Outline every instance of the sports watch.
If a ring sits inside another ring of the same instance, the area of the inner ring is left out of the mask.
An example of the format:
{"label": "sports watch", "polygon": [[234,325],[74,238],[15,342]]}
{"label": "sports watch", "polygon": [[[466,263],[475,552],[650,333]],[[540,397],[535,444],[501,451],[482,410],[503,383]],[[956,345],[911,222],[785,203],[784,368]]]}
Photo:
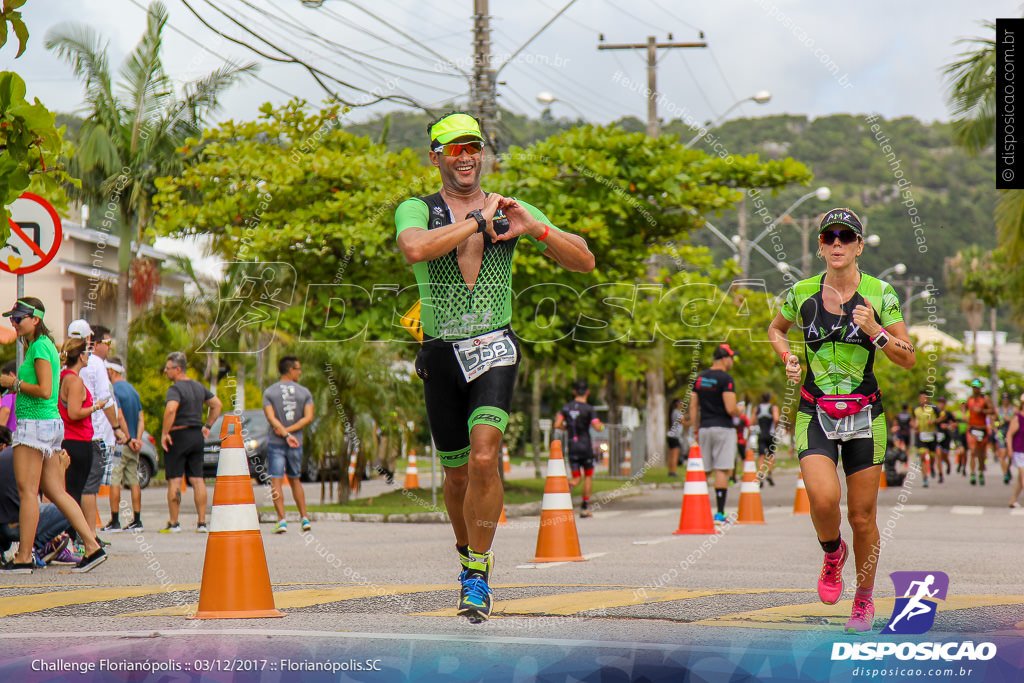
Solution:
{"label": "sports watch", "polygon": [[475,219],[478,225],[477,233],[484,233],[486,229],[487,222],[482,215],[482,211],[478,209],[469,212],[465,217],[466,219],[473,218]]}
{"label": "sports watch", "polygon": [[871,341],[878,349],[882,349],[889,341],[889,336],[883,328]]}

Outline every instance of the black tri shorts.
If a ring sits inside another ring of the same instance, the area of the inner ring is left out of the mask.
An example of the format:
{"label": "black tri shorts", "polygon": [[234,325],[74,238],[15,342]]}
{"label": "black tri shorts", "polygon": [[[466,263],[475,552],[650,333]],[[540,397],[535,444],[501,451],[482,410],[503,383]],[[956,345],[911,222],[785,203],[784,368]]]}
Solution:
{"label": "black tri shorts", "polygon": [[434,338],[425,338],[415,361],[416,372],[423,382],[424,395],[430,429],[442,465],[446,467],[460,467],[468,462],[470,450],[470,431],[477,424],[491,425],[504,433],[508,423],[510,407],[522,353],[515,336],[509,333],[516,350],[515,365],[494,366],[468,383],[456,358],[453,343]]}
{"label": "black tri shorts", "polygon": [[795,442],[799,459],[814,454],[820,454],[830,458],[837,466],[841,456],[846,477],[869,467],[883,464],[886,447],[886,431],[885,420],[880,401],[873,405],[872,434],[870,438],[851,439],[844,442],[837,439],[829,439],[822,428],[816,414],[805,410],[805,403],[811,412],[815,407],[803,401],[796,419],[795,430]]}

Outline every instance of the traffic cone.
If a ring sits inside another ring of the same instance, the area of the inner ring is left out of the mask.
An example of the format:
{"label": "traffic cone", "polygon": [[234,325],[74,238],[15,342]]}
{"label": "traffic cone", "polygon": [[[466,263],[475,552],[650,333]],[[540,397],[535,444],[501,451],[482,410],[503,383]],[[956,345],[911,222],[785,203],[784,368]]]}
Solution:
{"label": "traffic cone", "polygon": [[221,435],[222,439],[199,602],[196,614],[188,618],[205,619],[284,617],[275,607],[246,453],[242,439],[240,417],[229,414],[224,416]]}
{"label": "traffic cone", "polygon": [[542,506],[542,510],[534,563],[544,562],[585,561],[581,553],[563,455],[561,441],[557,440],[551,442],[551,448]]}
{"label": "traffic cone", "polygon": [[609,458],[610,448],[605,448],[603,451],[602,467],[606,470],[609,469]]}
{"label": "traffic cone", "polygon": [[809,501],[804,482],[802,478],[802,473],[798,472],[798,479],[793,510],[793,514],[810,514],[810,510]]}
{"label": "traffic cone", "polygon": [[620,472],[621,476],[630,477],[631,475],[631,446],[630,442],[631,438],[627,437],[628,439],[625,446],[625,451],[622,463],[621,462]]}
{"label": "traffic cone", "polygon": [[884,465],[881,470],[879,485],[879,490],[885,490],[888,488]]}
{"label": "traffic cone", "polygon": [[740,492],[740,497],[737,524],[765,524],[759,483],[752,449],[747,449],[744,461],[744,472]]}
{"label": "traffic cone", "polygon": [[505,507],[503,506],[501,514],[497,523],[497,526],[507,526],[508,524]]}
{"label": "traffic cone", "polygon": [[507,474],[511,474],[511,467],[510,458],[508,450],[507,445],[503,443],[502,446],[502,459],[503,473],[507,475]]}
{"label": "traffic cone", "polygon": [[[96,496],[97,500],[95,529],[100,529],[104,526],[99,511],[99,506],[98,501],[101,499],[109,500],[109,486],[102,483]],[[112,517],[116,515],[116,511],[112,511]]]}
{"label": "traffic cone", "polygon": [[673,534],[717,534],[712,516],[710,500],[707,484],[707,476],[704,470],[704,465],[698,444],[694,443],[689,450],[687,468],[679,527]]}
{"label": "traffic cone", "polygon": [[356,467],[358,455],[357,451],[354,449],[350,457],[350,461],[348,471],[350,489],[355,489]]}
{"label": "traffic cone", "polygon": [[403,487],[405,489],[415,489],[419,488],[417,463],[416,462],[416,456],[414,452],[410,451],[406,470],[406,474]]}

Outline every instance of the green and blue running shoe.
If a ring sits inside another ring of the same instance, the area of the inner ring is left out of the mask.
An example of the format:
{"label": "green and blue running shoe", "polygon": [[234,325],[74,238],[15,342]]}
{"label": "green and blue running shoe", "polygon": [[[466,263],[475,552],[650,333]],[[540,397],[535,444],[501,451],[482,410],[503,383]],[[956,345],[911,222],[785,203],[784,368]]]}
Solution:
{"label": "green and blue running shoe", "polygon": [[458,615],[466,617],[471,624],[478,624],[486,621],[491,612],[492,598],[492,592],[486,580],[474,573],[463,581],[460,597]]}
{"label": "green and blue running shoe", "polygon": [[[485,554],[477,554],[470,551],[470,554],[465,554],[459,552],[461,567],[461,571],[459,577],[459,583],[462,584],[468,577],[472,569],[483,574],[485,581],[489,579],[490,572],[493,567],[494,559],[493,551],[489,551]],[[469,555],[476,555],[479,561],[475,564]],[[486,556],[486,562],[482,561],[484,556]]]}

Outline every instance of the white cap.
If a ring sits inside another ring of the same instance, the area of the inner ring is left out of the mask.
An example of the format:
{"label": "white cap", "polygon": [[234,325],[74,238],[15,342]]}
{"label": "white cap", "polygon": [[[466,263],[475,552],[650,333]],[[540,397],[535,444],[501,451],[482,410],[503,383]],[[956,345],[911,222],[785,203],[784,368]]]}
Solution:
{"label": "white cap", "polygon": [[125,374],[125,370],[123,366],[119,364],[112,362],[108,360],[104,362],[105,368],[113,370],[123,375]]}
{"label": "white cap", "polygon": [[87,321],[80,319],[71,322],[68,327],[67,334],[68,338],[88,338],[92,336],[93,332]]}

